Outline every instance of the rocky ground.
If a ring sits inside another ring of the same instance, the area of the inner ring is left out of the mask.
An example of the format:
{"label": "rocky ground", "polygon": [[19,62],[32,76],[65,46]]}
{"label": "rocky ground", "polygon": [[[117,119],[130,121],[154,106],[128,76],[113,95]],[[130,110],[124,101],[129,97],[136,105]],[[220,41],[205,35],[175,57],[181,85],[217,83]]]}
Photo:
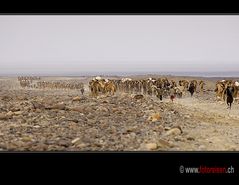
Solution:
{"label": "rocky ground", "polygon": [[[232,110],[229,111],[225,103],[216,101],[213,89],[214,81],[207,80],[207,89],[203,94],[197,93],[192,98],[187,94],[181,99],[177,99],[172,103],[168,98],[161,101],[155,97],[146,96],[141,97],[134,94],[118,93],[113,96],[108,96],[102,95],[97,98],[90,97],[88,91],[82,96],[77,90],[57,90],[21,89],[16,78],[0,78],[0,150],[5,151],[166,151],[214,151],[218,150],[223,151],[228,151],[239,150],[239,105],[237,102],[232,105]],[[82,81],[87,85],[88,79],[77,79]],[[56,79],[61,80],[66,80],[64,77]]]}

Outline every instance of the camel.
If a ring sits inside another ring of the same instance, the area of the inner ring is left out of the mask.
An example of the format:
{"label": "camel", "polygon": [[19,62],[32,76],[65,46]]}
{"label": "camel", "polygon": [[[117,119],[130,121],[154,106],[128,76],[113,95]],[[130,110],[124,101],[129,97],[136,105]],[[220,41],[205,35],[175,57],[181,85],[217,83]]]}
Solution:
{"label": "camel", "polygon": [[201,80],[199,83],[200,88],[200,92],[203,93],[203,92],[204,88],[203,90],[204,86],[205,85],[206,85],[204,81]]}
{"label": "camel", "polygon": [[226,93],[224,93],[226,88],[225,87],[223,83],[219,82],[217,83],[216,84],[216,89],[214,90],[216,93],[217,98],[223,100],[225,100],[224,94]]}
{"label": "camel", "polygon": [[116,87],[113,82],[108,82],[106,83],[105,83],[104,87],[104,91],[108,93],[108,96],[109,94],[114,95],[114,94],[116,91]]}

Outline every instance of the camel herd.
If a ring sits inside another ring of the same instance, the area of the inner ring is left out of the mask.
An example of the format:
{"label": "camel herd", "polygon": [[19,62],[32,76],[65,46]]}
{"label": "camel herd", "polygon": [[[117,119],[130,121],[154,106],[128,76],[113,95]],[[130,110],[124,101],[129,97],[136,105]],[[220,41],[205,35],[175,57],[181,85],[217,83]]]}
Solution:
{"label": "camel herd", "polygon": [[[202,94],[205,90],[206,83],[202,80],[199,81],[195,80],[187,81],[189,80],[179,80],[177,84],[175,80],[169,80],[166,78],[152,78],[135,80],[128,78],[122,78],[121,80],[117,79],[117,80],[104,79],[100,77],[96,77],[89,82],[89,87],[92,96],[97,96],[101,93],[102,94],[108,93],[113,95],[116,91],[120,92],[140,94],[148,95],[157,97],[161,100],[168,97],[173,101],[175,97],[182,98],[188,91],[192,97],[194,93],[197,92]],[[233,101],[238,100],[239,88],[239,82],[231,80],[223,80],[217,82],[215,91],[217,96],[220,100],[225,101],[230,109]]]}
{"label": "camel herd", "polygon": [[38,81],[42,78],[38,77],[18,77],[18,81],[19,81],[21,87],[23,88],[27,88],[44,89],[72,89],[70,90],[76,89],[80,89],[82,94],[84,93],[84,84],[81,82],[71,82],[53,81]]}
{"label": "camel herd", "polygon": [[71,90],[76,89],[80,89],[84,88],[84,84],[81,82],[50,82],[44,81],[40,81],[36,83],[37,85],[36,89],[37,88],[44,89],[48,88],[49,89],[73,89]]}
{"label": "camel herd", "polygon": [[[113,95],[117,92],[140,94],[155,96],[162,100],[162,98],[170,97],[173,101],[174,97],[182,98],[188,92],[192,95],[196,92],[204,93],[206,83],[202,80],[198,81],[194,80],[189,81],[184,79],[177,82],[174,80],[170,80],[165,77],[163,78],[132,79],[131,78],[113,79],[106,79],[98,76],[89,81],[89,87],[90,93],[94,98],[101,94]],[[19,76],[18,80],[22,88],[50,89],[79,89],[83,95],[84,91],[84,84],[81,82],[74,82],[52,81],[42,81],[41,77],[27,76]],[[231,80],[222,80],[216,82],[216,86],[215,90],[217,98],[223,101],[227,101],[228,105],[238,99],[239,87],[239,82]]]}
{"label": "camel herd", "polygon": [[144,94],[145,95],[149,95],[153,96],[154,95],[162,100],[163,97],[167,97],[173,94],[173,95],[178,97],[181,98],[189,89],[189,87],[193,87],[193,90],[192,95],[197,89],[197,88],[199,84],[200,91],[203,92],[205,83],[204,81],[200,81],[199,83],[195,80],[190,81],[184,80],[180,80],[177,86],[177,83],[173,80],[169,80],[166,78],[157,78],[159,79],[153,78],[135,80],[128,78],[122,78],[121,80],[117,79],[118,80],[112,79],[106,79],[99,77],[94,77],[89,83],[89,87],[92,96],[98,96],[100,93],[103,94],[105,93],[113,95],[116,91],[120,92]]}

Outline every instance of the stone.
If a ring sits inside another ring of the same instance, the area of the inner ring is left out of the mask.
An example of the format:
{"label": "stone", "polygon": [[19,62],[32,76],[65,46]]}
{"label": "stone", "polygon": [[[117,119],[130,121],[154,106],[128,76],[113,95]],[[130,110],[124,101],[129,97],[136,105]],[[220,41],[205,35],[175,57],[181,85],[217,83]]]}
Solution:
{"label": "stone", "polygon": [[70,142],[72,143],[73,144],[74,144],[80,141],[80,138],[76,138]]}
{"label": "stone", "polygon": [[120,110],[116,112],[118,113],[116,114],[118,114],[122,115],[123,113],[124,112]]}
{"label": "stone", "polygon": [[29,142],[33,140],[29,137],[27,136],[26,136],[21,139],[23,142]]}
{"label": "stone", "polygon": [[155,130],[160,133],[162,133],[164,131],[164,127],[162,125],[158,125]]}
{"label": "stone", "polygon": [[154,108],[155,107],[151,106],[150,105],[149,110],[154,110]]}
{"label": "stone", "polygon": [[103,107],[98,107],[97,111],[104,112],[108,112],[109,110],[107,108]]}
{"label": "stone", "polygon": [[34,109],[43,109],[46,107],[44,105],[38,102],[34,101],[30,102],[32,103]]}
{"label": "stone", "polygon": [[126,130],[126,132],[132,132],[136,129],[133,127],[128,127]]}
{"label": "stone", "polygon": [[182,133],[180,129],[178,128],[173,128],[169,130],[165,133],[166,136],[173,135],[178,135]]}
{"label": "stone", "polygon": [[129,135],[134,138],[136,137],[136,133],[133,132]]}
{"label": "stone", "polygon": [[93,120],[95,117],[95,115],[91,113],[90,112],[87,116],[87,120],[89,124],[91,121],[94,125],[95,121]]}
{"label": "stone", "polygon": [[23,111],[18,111],[14,112],[14,115],[22,115],[23,113]]}
{"label": "stone", "polygon": [[77,96],[73,98],[72,101],[80,101],[81,99],[81,97]]}
{"label": "stone", "polygon": [[8,96],[2,96],[1,100],[5,101],[9,101],[13,99],[12,98]]}
{"label": "stone", "polygon": [[137,100],[145,98],[144,97],[144,96],[140,94],[136,95],[135,94],[134,99],[136,99]]}
{"label": "stone", "polygon": [[96,110],[96,106],[94,105],[92,106],[86,106],[84,109],[85,113],[89,113],[93,111],[94,110]]}
{"label": "stone", "polygon": [[22,124],[27,122],[28,121],[24,118],[21,118],[20,121]]}
{"label": "stone", "polygon": [[81,143],[77,145],[77,148],[83,148],[87,146],[87,144],[85,143]]}
{"label": "stone", "polygon": [[201,145],[197,148],[200,150],[205,150],[206,149],[205,145]]}
{"label": "stone", "polygon": [[71,119],[69,120],[68,118],[68,121],[70,121],[74,123],[78,123],[80,121],[76,119]]}
{"label": "stone", "polygon": [[161,148],[166,148],[171,147],[171,144],[168,142],[162,139],[159,139],[157,142],[157,146]]}
{"label": "stone", "polygon": [[156,150],[158,147],[156,143],[143,143],[142,145],[141,143],[140,150],[147,151]]}
{"label": "stone", "polygon": [[178,128],[181,132],[182,134],[183,132],[183,131],[180,125],[176,125],[171,128]]}
{"label": "stone", "polygon": [[47,108],[48,109],[54,109],[61,110],[65,110],[66,106],[64,102],[60,102],[62,103],[59,103]]}
{"label": "stone", "polygon": [[155,122],[161,119],[161,117],[159,113],[156,113],[152,114],[152,115],[148,117],[147,121],[150,121]]}
{"label": "stone", "polygon": [[147,143],[145,146],[146,149],[149,150],[154,150],[158,148],[156,147],[158,147],[156,143]]}
{"label": "stone", "polygon": [[0,114],[0,120],[6,120],[12,118],[12,116],[1,113]]}
{"label": "stone", "polygon": [[176,136],[175,138],[174,136],[174,141],[178,141],[176,142],[181,141],[181,140],[182,139]]}
{"label": "stone", "polygon": [[11,107],[13,108],[8,109],[13,112],[20,111],[20,108],[16,107]]}
{"label": "stone", "polygon": [[62,146],[66,147],[69,146],[69,142],[65,140],[61,140],[57,143],[61,146]]}
{"label": "stone", "polygon": [[38,108],[34,111],[37,113],[41,113],[41,109],[38,109]]}
{"label": "stone", "polygon": [[117,108],[113,108],[111,109],[114,114],[116,112],[120,109]]}
{"label": "stone", "polygon": [[187,140],[194,141],[196,139],[193,137],[188,137]]}
{"label": "stone", "polygon": [[171,127],[164,127],[164,128],[166,131],[171,129]]}
{"label": "stone", "polygon": [[84,108],[82,107],[71,107],[73,108],[69,108],[69,110],[74,111],[75,111],[79,112],[84,113]]}
{"label": "stone", "polygon": [[5,115],[11,117],[15,114],[11,111],[10,111]]}

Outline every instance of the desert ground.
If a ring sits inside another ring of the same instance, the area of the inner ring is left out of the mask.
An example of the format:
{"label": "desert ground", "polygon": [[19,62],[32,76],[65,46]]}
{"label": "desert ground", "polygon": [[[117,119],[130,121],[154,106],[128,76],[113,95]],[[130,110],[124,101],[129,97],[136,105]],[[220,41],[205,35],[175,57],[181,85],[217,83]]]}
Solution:
{"label": "desert ground", "polygon": [[[168,79],[173,79],[177,81],[181,79],[195,80],[204,80],[206,84],[203,94],[198,92],[191,97],[189,93],[180,98],[176,98],[173,103],[169,98],[164,98],[161,102],[157,97],[146,95],[141,99],[135,99],[133,94],[116,92],[114,95],[100,95],[97,97],[90,96],[88,83],[93,77],[42,77],[42,80],[49,81],[78,81],[84,83],[85,91],[83,96],[79,90],[45,89],[25,89],[20,86],[17,77],[0,77],[0,150],[3,151],[239,151],[239,106],[238,102],[234,102],[231,110],[227,109],[226,103],[221,101],[216,101],[216,96],[214,91],[217,78],[184,77],[168,76]],[[130,78],[147,78],[150,76],[130,76]],[[151,119],[151,115],[157,115],[155,120]]]}

